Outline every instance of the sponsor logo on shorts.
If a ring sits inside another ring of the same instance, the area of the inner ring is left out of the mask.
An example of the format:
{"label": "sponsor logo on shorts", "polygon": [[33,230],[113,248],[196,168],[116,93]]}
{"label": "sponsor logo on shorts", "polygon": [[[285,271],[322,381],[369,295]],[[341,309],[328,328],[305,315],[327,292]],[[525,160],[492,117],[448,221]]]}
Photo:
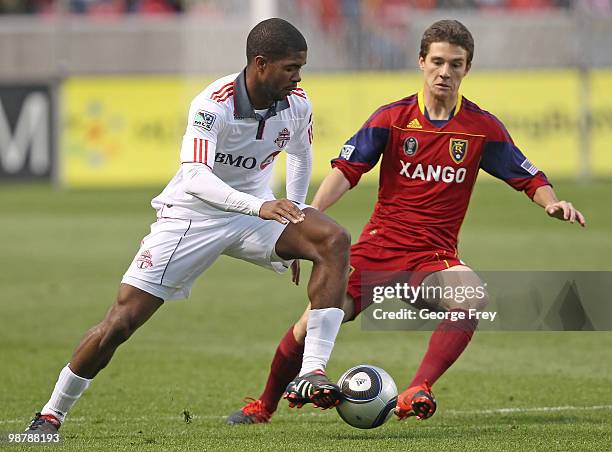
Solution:
{"label": "sponsor logo on shorts", "polygon": [[212,128],[216,119],[216,114],[203,110],[196,112],[193,125],[204,130],[210,131]]}
{"label": "sponsor logo on shorts", "polygon": [[418,149],[418,142],[416,138],[411,136],[405,139],[403,145],[403,150],[405,154],[405,155],[410,157],[415,155]]}
{"label": "sponsor logo on shorts", "polygon": [[144,270],[149,268],[153,266],[152,253],[148,250],[144,250],[137,259],[136,261],[136,265],[139,269],[143,269]]}
{"label": "sponsor logo on shorts", "polygon": [[274,141],[280,149],[283,149],[287,144],[290,140],[291,138],[289,130],[287,128],[283,128],[279,133],[277,137]]}

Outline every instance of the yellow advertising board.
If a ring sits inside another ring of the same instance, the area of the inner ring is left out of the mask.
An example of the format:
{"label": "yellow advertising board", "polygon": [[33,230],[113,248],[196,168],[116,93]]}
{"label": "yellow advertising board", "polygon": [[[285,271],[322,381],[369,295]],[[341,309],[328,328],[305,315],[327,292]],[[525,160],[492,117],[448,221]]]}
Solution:
{"label": "yellow advertising board", "polygon": [[[589,89],[590,93],[591,133],[588,137],[590,141],[590,153],[587,157],[594,175],[603,176],[608,176],[612,175],[612,154],[611,150],[612,136],[612,70],[601,70],[593,72],[590,78],[590,84]],[[582,149],[580,143],[578,149]]]}
{"label": "yellow advertising board", "polygon": [[62,179],[65,185],[72,187],[106,186],[115,187],[161,185],[168,181],[178,168],[180,141],[185,129],[189,104],[192,98],[214,79],[203,79],[196,82],[176,77],[84,77],[70,79],[64,84],[62,94],[63,116],[63,132],[61,138]]}
{"label": "yellow advertising board", "polygon": [[[189,79],[178,77],[83,77],[69,79],[63,87],[62,180],[70,187],[164,185],[177,170],[180,141],[185,129],[187,111],[191,99],[210,82],[213,78]],[[519,148],[539,167],[554,177],[576,176],[587,145],[590,150],[587,160],[593,175],[612,175],[612,158],[607,148],[612,138],[612,71],[597,71],[590,75],[590,98],[585,105],[591,108],[591,133],[582,138],[579,132],[582,90],[577,72],[569,71],[472,72],[464,81],[463,94],[482,108],[494,113],[507,127]],[[310,96],[314,109],[314,181],[320,180],[329,170],[329,160],[337,155],[341,146],[378,107],[416,92],[422,85],[421,73],[383,73],[305,74],[302,85]],[[276,167],[281,179],[285,166],[280,162]],[[365,178],[376,179],[375,170]]]}

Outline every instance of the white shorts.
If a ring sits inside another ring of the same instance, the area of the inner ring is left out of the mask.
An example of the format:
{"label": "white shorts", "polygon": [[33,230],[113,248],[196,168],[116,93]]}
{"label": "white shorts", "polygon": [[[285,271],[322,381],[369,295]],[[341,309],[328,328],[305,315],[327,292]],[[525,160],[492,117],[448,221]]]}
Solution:
{"label": "white shorts", "polygon": [[[193,282],[201,274],[222,254],[250,262],[283,273],[290,267],[292,261],[284,261],[275,253],[275,245],[286,226],[271,220],[264,220],[258,217],[239,214],[228,217],[202,220],[189,220],[162,218],[151,225],[151,233],[142,240],[140,249],[123,277],[122,282],[138,288],[164,300],[188,298]],[[309,207],[300,204],[300,208]]]}

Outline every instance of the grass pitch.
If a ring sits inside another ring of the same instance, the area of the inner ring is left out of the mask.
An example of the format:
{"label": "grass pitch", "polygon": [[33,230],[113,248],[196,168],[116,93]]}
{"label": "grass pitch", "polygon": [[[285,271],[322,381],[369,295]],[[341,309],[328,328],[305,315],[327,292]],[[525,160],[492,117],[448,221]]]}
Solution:
{"label": "grass pitch", "polygon": [[[435,386],[439,412],[428,421],[389,422],[376,430],[360,431],[345,425],[334,411],[322,412],[308,407],[295,412],[282,404],[270,425],[228,427],[222,417],[240,407],[242,396],[259,396],[277,341],[304,308],[307,270],[300,288],[292,286],[288,278],[230,258],[222,258],[197,282],[189,301],[168,303],[124,346],[76,405],[61,430],[65,442],[57,449],[76,450],[458,450],[612,450],[612,332],[495,332],[477,333],[466,352]],[[114,298],[118,283],[154,216],[147,202],[159,191],[54,191],[45,186],[0,185],[3,208],[0,229],[2,240],[0,359],[1,399],[0,432],[20,431],[47,400],[57,377],[83,332],[101,319]],[[611,270],[612,216],[608,207],[612,193],[610,182],[581,185],[560,182],[555,189],[585,212],[589,225],[586,230],[547,218],[539,208],[501,183],[478,184],[461,234],[460,256],[477,270]],[[426,347],[429,332],[363,332],[358,321],[343,327],[328,369],[330,376],[337,378],[346,368],[363,362],[378,365],[390,372],[402,389],[409,381]],[[376,190],[372,185],[355,188],[329,213],[352,231],[354,241],[370,213]],[[193,417],[186,424],[184,411]]]}

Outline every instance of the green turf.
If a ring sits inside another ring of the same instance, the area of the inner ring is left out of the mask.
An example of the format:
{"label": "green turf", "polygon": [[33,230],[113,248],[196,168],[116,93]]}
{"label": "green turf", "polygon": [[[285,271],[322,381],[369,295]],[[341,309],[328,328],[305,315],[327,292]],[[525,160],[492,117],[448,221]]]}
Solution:
{"label": "green turf", "polygon": [[[375,431],[360,431],[346,426],[334,412],[322,412],[307,408],[295,412],[282,405],[271,424],[246,427],[225,427],[222,417],[241,406],[241,397],[259,394],[277,341],[305,307],[305,288],[291,286],[288,278],[224,257],[196,283],[191,300],[165,305],[117,354],[72,411],[62,430],[67,450],[449,450],[612,450],[612,333],[489,332],[477,334],[467,351],[435,386],[440,411],[429,421],[390,422]],[[57,376],[83,332],[101,318],[114,297],[117,284],[154,215],[147,203],[157,190],[121,191],[56,191],[44,186],[0,185],[2,249],[0,319],[1,433],[22,429],[30,417],[47,399]],[[478,270],[571,270],[575,269],[612,270],[612,214],[609,207],[612,189],[609,181],[584,185],[560,182],[556,190],[583,210],[590,225],[585,230],[547,218],[535,205],[499,182],[478,184],[461,237],[461,256]],[[388,369],[400,386],[406,386],[427,344],[429,333],[363,332],[356,321],[343,327],[329,366],[330,375],[336,377],[348,367],[365,361]],[[375,195],[375,186],[355,188],[330,214],[351,230],[354,240],[368,217]],[[184,409],[194,415],[191,424],[184,423]],[[525,412],[489,411],[508,408],[529,409]]]}

